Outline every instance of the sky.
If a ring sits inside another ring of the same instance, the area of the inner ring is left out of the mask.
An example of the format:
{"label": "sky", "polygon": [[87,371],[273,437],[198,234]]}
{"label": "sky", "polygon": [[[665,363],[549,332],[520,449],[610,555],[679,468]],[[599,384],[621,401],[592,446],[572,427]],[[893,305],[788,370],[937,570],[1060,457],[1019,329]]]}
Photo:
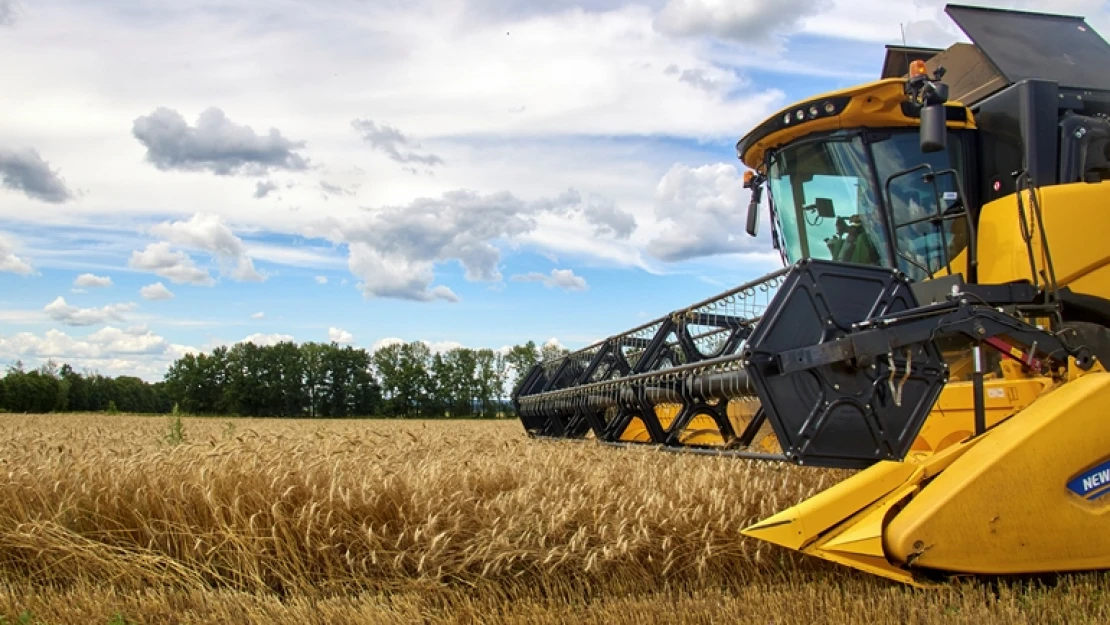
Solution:
{"label": "sky", "polygon": [[[194,0],[0,0],[0,241],[0,365],[67,362],[79,369],[158,380],[176,357],[238,342],[331,341],[373,349],[391,341],[425,341],[438,351],[456,346],[499,349],[530,340],[579,348],[774,270],[782,264],[765,233],[753,239],[743,232],[748,197],[734,143],[761,120],[793,101],[878,78],[886,43],[943,47],[964,38],[936,1],[822,0],[585,0],[231,0],[216,4]],[[1110,8],[1094,0],[1054,1],[1052,12],[1082,14],[1103,33],[1110,33]],[[1046,10],[1025,0],[970,4]]]}

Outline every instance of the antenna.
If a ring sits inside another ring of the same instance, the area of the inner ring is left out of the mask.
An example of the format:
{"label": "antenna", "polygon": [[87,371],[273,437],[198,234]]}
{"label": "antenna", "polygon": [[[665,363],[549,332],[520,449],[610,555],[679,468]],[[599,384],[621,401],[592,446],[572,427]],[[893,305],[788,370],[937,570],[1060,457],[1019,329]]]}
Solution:
{"label": "antenna", "polygon": [[903,47],[903,52],[907,66],[907,72],[909,67],[910,62],[904,28],[903,23],[900,22],[899,27],[900,25],[901,36]]}

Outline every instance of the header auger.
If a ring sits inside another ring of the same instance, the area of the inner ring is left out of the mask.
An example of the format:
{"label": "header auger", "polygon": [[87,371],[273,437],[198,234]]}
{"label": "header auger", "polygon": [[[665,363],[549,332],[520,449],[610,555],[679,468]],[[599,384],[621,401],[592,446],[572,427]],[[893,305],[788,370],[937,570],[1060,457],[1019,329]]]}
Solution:
{"label": "header auger", "polygon": [[972,40],[942,50],[889,46],[881,80],[795,103],[767,119],[736,144],[752,194],[747,231],[757,234],[759,204],[766,190],[774,244],[785,264],[779,271],[555,360],[541,363],[526,375],[513,399],[521,421],[532,437],[577,438],[857,470],[844,482],[742,531],[746,535],[906,583],[919,584],[954,575],[998,575],[1110,569],[1110,280],[1110,73],[1110,47],[1082,18],[949,5],[945,10]]}

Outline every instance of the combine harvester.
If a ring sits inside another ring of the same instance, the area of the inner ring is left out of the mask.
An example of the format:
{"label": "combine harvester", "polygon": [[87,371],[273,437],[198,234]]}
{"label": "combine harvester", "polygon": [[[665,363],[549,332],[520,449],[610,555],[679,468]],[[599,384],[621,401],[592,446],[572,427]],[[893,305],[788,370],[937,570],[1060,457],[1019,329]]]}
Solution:
{"label": "combine harvester", "polygon": [[957,575],[998,575],[1110,569],[1110,427],[1110,47],[1082,18],[949,5],[945,11],[972,40],[941,50],[889,46],[881,80],[796,103],[766,120],[736,144],[752,192],[747,233],[757,233],[760,195],[767,190],[773,240],[786,266],[779,271],[558,359],[542,362],[527,373],[512,400],[529,435],[786,461],[805,466],[857,469],[850,478],[802,503],[743,530],[743,534],[899,581],[917,585]]}

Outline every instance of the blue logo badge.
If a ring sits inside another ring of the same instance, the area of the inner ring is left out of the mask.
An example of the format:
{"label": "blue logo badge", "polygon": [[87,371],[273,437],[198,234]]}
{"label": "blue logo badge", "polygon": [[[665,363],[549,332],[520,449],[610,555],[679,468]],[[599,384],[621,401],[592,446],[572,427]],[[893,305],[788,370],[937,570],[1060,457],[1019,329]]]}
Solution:
{"label": "blue logo badge", "polygon": [[1110,460],[1085,471],[1067,484],[1068,489],[1087,500],[1092,501],[1110,493]]}

